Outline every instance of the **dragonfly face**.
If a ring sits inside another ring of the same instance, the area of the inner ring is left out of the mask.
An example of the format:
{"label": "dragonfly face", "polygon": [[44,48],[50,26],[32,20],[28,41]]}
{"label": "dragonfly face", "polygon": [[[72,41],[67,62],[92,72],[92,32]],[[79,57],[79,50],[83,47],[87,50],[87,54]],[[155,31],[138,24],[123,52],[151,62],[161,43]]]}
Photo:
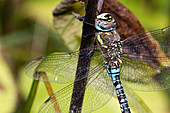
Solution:
{"label": "dragonfly face", "polygon": [[112,18],[111,14],[107,13],[103,13],[99,15],[98,14],[95,25],[97,30],[102,31],[111,31],[115,29],[116,27],[116,23],[114,18]]}

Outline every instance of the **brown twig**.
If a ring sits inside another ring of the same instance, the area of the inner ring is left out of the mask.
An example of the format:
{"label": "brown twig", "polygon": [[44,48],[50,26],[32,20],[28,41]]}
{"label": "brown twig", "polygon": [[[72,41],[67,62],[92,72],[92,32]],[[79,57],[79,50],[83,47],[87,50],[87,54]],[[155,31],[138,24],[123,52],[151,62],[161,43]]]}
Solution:
{"label": "brown twig", "polygon": [[[82,105],[84,97],[87,82],[87,78],[84,76],[87,76],[89,71],[90,62],[91,58],[87,56],[91,50],[85,50],[87,51],[83,51],[84,52],[83,54],[82,51],[79,52],[84,55],[82,56],[84,57],[79,56],[79,58],[77,68],[75,79],[73,91],[72,96],[70,107],[70,112],[79,113],[81,113]],[[98,0],[89,0],[87,4],[86,13],[84,20],[83,28],[82,37],[81,43],[80,50],[82,50],[83,48],[92,47],[94,46],[94,38],[95,34],[93,33],[97,30],[95,28],[90,26],[91,25],[85,24],[86,23],[84,22],[89,23],[93,25],[95,25],[95,21],[96,17],[97,9]],[[82,79],[80,79],[84,77],[86,78]],[[89,35],[90,34],[92,35]]]}
{"label": "brown twig", "polygon": [[[58,113],[60,113],[61,112],[59,106],[55,97],[55,96],[52,95],[54,94],[51,86],[49,82],[44,82],[48,92],[49,96],[53,97],[51,99],[53,100],[51,100],[54,105],[55,111]],[[44,81],[48,81],[48,79],[45,73],[41,73],[41,75]]]}

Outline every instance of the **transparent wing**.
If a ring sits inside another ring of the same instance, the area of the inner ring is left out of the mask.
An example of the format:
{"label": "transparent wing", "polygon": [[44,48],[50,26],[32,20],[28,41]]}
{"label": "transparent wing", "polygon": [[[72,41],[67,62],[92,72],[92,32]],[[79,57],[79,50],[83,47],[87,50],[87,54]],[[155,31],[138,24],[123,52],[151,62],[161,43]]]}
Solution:
{"label": "transparent wing", "polygon": [[[86,88],[82,109],[82,113],[88,113],[94,110],[98,109],[107,103],[111,98],[113,94],[114,89],[112,81],[108,75],[107,76],[107,72],[104,66],[104,63],[102,63],[90,71],[89,76],[88,82]],[[58,107],[60,112],[63,113],[69,113],[69,109],[71,100],[73,85],[74,85],[73,83],[59,91],[48,99],[47,100],[41,107],[39,111],[39,113],[44,113],[48,112],[52,113],[56,113],[56,110],[54,106],[55,105]],[[54,96],[55,98],[56,101],[54,101]],[[79,98],[78,95],[77,98]],[[76,93],[75,91],[74,93]]]}
{"label": "transparent wing", "polygon": [[82,108],[83,113],[88,113],[100,108],[101,107],[103,107],[106,103],[110,101],[110,100],[113,96],[114,90],[114,86],[110,76],[108,75],[107,71],[104,66],[106,64],[102,63],[104,64],[100,65],[102,67],[98,67],[98,69],[94,69],[96,70],[91,72],[92,73],[96,73],[94,77],[93,75],[92,78],[91,77],[88,84],[88,88],[86,89],[85,96],[83,102],[83,110]]}
{"label": "transparent wing", "polygon": [[123,64],[122,70],[121,73],[121,80],[122,80],[125,87],[128,87],[137,90],[151,91],[154,90],[162,90],[166,89],[170,87],[170,59],[169,50],[168,46],[170,38],[170,26],[162,29],[144,33],[133,36],[127,39],[123,42],[123,49],[124,53],[122,58]]}
{"label": "transparent wing", "polygon": [[135,92],[135,91],[124,88],[124,89],[126,93],[127,99],[131,109],[134,109],[132,110],[136,112],[134,113],[152,113],[152,111],[150,109],[144,102],[140,97],[141,96],[138,96]]}
{"label": "transparent wing", "polygon": [[[81,55],[79,51],[65,54],[54,54],[42,57],[37,58],[35,59],[27,65],[26,70],[26,75],[36,80],[40,80],[48,82],[49,82],[68,83],[73,82],[75,78],[77,67],[78,59],[80,54],[80,57],[84,57],[84,55],[86,53],[88,52],[84,52],[90,48],[88,48],[81,50]],[[97,66],[98,63],[102,61],[102,58],[99,51],[94,52],[96,53],[92,52],[87,55],[85,56],[90,57],[91,57],[90,68],[90,70]],[[82,73],[82,71],[86,71],[88,69],[84,69],[80,67],[79,68],[79,72]],[[47,78],[45,79],[41,76],[45,75]],[[82,79],[84,78],[79,78]]]}
{"label": "transparent wing", "polygon": [[168,57],[170,57],[170,51],[169,47],[170,41],[170,26],[167,27],[162,29],[161,29],[144,33],[135,35],[123,41],[123,48],[124,56],[128,56],[142,61],[146,63],[149,63],[153,68],[157,69],[159,65],[170,66],[170,61],[169,63]]}
{"label": "transparent wing", "polygon": [[121,76],[121,80],[123,85],[126,87],[137,90],[149,91],[158,90],[164,90],[169,88],[170,86],[170,67],[162,67],[161,72],[159,73],[153,68],[148,64],[135,59],[125,58],[126,57],[122,58],[123,62],[123,64],[120,76]]}

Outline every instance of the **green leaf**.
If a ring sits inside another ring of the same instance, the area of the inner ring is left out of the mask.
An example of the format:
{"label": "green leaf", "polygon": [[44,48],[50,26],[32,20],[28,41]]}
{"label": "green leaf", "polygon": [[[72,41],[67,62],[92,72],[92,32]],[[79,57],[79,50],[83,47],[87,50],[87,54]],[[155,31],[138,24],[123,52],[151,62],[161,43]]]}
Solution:
{"label": "green leaf", "polygon": [[13,112],[17,102],[17,90],[16,85],[14,80],[13,75],[10,69],[8,64],[7,63],[4,59],[2,55],[1,48],[0,46],[0,107],[1,105],[0,109],[0,113],[9,113]]}

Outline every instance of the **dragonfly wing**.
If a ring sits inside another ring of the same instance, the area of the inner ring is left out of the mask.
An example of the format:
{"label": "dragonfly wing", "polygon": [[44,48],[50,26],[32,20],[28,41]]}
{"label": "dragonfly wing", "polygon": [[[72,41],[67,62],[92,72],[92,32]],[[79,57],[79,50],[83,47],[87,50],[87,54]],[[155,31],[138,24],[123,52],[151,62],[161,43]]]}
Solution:
{"label": "dragonfly wing", "polygon": [[[100,64],[89,72],[89,76],[84,98],[83,103],[82,109],[82,113],[88,113],[101,107],[107,103],[111,98],[113,94],[114,89],[113,84],[109,76],[108,75],[103,63]],[[58,107],[62,113],[67,113],[69,112],[70,102],[71,101],[72,91],[74,83],[71,84],[59,91],[48,99],[47,100],[41,107],[39,111],[41,113],[49,112],[51,113],[55,113],[56,111],[54,107],[55,104]],[[55,96],[56,101],[54,102],[53,100]],[[78,95],[77,98],[79,98]],[[74,93],[76,93],[75,91]]]}
{"label": "dragonfly wing", "polygon": [[122,57],[123,63],[122,71],[121,73],[121,77],[124,82],[125,86],[138,90],[145,90],[149,91],[154,90],[161,90],[166,89],[170,87],[170,69],[169,71],[170,65],[170,59],[169,49],[168,45],[170,40],[170,26],[167,27],[162,29],[161,29],[153,31],[135,35],[135,36],[130,37],[124,41],[123,42],[123,56],[125,57]]}
{"label": "dragonfly wing", "polygon": [[40,108],[38,113],[48,113],[46,112],[53,113],[69,113],[70,102],[71,102],[72,91],[74,84],[75,83],[71,83],[71,84],[60,90],[50,97],[44,102]]}
{"label": "dragonfly wing", "polygon": [[125,90],[128,101],[128,105],[129,104],[131,109],[135,111],[137,113],[153,113],[150,109],[144,102],[140,97],[140,96],[137,95],[134,90],[130,90],[125,88],[123,89]]}
{"label": "dragonfly wing", "polygon": [[161,29],[144,33],[138,34],[131,37],[123,41],[123,48],[124,56],[128,56],[142,61],[146,63],[149,63],[151,66],[159,71],[159,65],[170,66],[170,60],[169,62],[170,54],[169,45],[167,44],[170,44],[170,26],[167,27],[162,29]]}
{"label": "dragonfly wing", "polygon": [[89,73],[95,73],[95,75],[89,79],[88,84],[86,89],[85,96],[83,102],[83,110],[82,108],[83,113],[88,113],[100,108],[101,107],[105,105],[106,103],[110,101],[110,100],[113,96],[114,90],[114,86],[110,76],[108,75],[107,71],[104,66],[105,65],[103,62],[101,69],[100,67],[101,65],[97,67],[98,69],[95,68],[94,70]]}
{"label": "dragonfly wing", "polygon": [[[48,82],[68,83],[74,82],[74,81],[76,73],[78,60],[80,54],[80,57],[84,57],[85,51],[89,49],[90,48],[87,48],[82,50],[81,55],[79,51],[74,52],[65,54],[54,54],[42,57],[37,58],[35,59],[27,65],[26,70],[26,75],[36,80],[40,80]],[[85,56],[90,57],[91,57],[90,68],[90,70],[94,68],[98,63],[102,61],[102,57],[100,54],[100,52],[96,51],[97,52],[92,52]],[[82,71],[85,71],[89,68],[85,69],[79,67],[79,73],[82,73]],[[82,78],[81,78],[79,79],[84,79]]]}
{"label": "dragonfly wing", "polygon": [[153,68],[148,64],[132,58],[124,57],[122,58],[123,64],[120,76],[121,76],[121,80],[125,87],[131,88],[131,89],[147,91],[160,90],[164,90],[170,87],[170,67],[161,67],[159,74],[154,68]]}
{"label": "dragonfly wing", "polygon": [[[74,81],[74,77],[75,75],[76,69],[78,58],[78,52],[73,52],[75,53],[61,54],[54,54],[42,57],[41,57],[35,59],[27,65],[26,70],[26,75],[36,80],[40,80],[48,82],[58,82],[62,83],[65,82],[65,83]],[[45,78],[44,80],[43,75],[48,78]]]}

